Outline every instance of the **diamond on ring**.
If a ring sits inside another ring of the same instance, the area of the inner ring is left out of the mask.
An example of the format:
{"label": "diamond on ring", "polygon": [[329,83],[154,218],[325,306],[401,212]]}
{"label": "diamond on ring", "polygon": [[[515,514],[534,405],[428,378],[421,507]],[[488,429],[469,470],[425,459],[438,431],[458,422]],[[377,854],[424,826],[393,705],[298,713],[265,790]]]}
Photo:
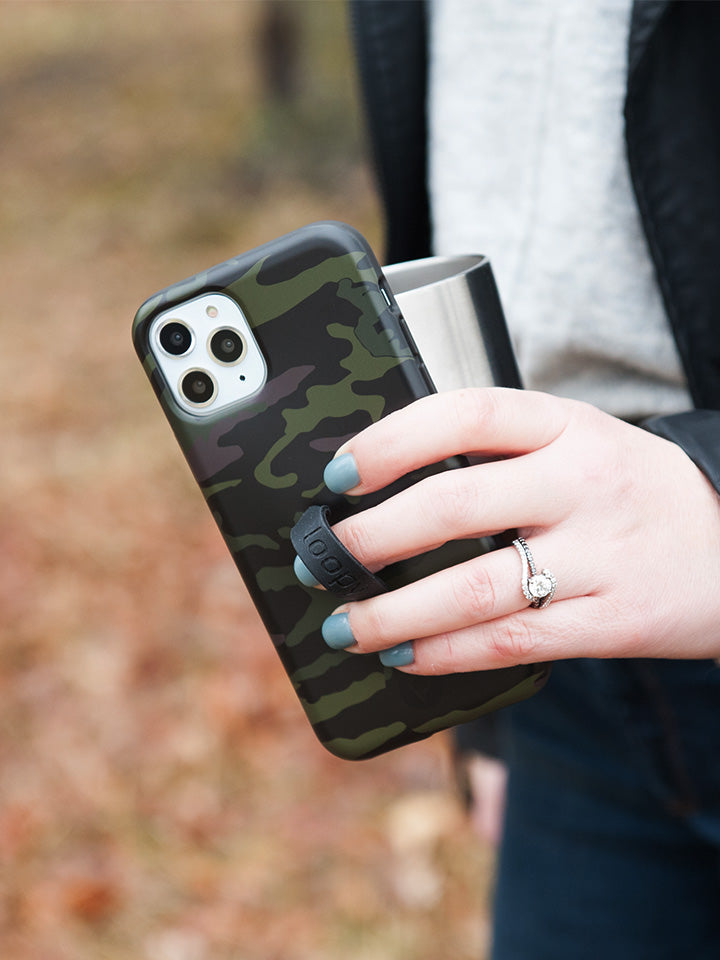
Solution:
{"label": "diamond on ring", "polygon": [[522,538],[518,538],[512,542],[520,556],[523,566],[523,574],[521,584],[524,595],[529,602],[531,607],[538,609],[548,606],[555,594],[557,582],[553,574],[546,568],[539,573],[537,572],[534,560],[527,542]]}

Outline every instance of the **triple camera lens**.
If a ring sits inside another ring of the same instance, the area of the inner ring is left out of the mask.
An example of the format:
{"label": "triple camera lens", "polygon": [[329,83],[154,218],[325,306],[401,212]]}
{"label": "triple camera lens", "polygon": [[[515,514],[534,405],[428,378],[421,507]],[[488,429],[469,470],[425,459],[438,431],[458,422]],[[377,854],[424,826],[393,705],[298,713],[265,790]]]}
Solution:
{"label": "triple camera lens", "polygon": [[245,344],[241,335],[235,330],[228,328],[217,330],[210,339],[210,351],[215,358],[222,363],[231,364],[237,362],[243,355],[245,351]]}
{"label": "triple camera lens", "polygon": [[192,370],[183,377],[181,383],[181,389],[183,394],[188,401],[194,404],[201,405],[209,403],[213,399],[215,392],[215,383],[212,377],[207,372],[200,370]]}
{"label": "triple camera lens", "polygon": [[192,334],[189,328],[182,323],[177,321],[171,321],[163,326],[159,336],[160,343],[163,349],[169,354],[174,356],[178,356],[182,355],[188,351],[192,344]]}

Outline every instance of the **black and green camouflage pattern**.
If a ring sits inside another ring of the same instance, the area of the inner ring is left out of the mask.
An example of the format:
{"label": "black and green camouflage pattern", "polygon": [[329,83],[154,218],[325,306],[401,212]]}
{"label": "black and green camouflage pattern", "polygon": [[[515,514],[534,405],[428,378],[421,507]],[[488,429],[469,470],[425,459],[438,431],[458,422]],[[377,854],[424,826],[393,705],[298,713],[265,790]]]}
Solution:
{"label": "black and green camouflage pattern", "polygon": [[[338,601],[328,594],[302,586],[294,576],[290,528],[310,503],[329,504],[333,521],[369,505],[440,467],[418,472],[379,494],[359,499],[332,495],[322,483],[323,468],[344,441],[376,420],[432,389],[406,336],[397,306],[390,307],[380,291],[381,272],[365,240],[354,230],[341,224],[320,222],[208,270],[153,296],[139,310],[132,329],[135,347],[208,504],[243,577],[318,739],[334,754],[349,759],[370,757],[528,696],[543,684],[547,672],[543,665],[433,678],[413,677],[383,666],[376,655],[354,655],[327,648],[319,629]],[[268,364],[268,382],[251,401],[211,417],[192,417],[177,406],[161,378],[148,345],[148,327],[157,313],[208,291],[221,292],[237,301],[246,316]],[[392,587],[478,553],[477,541],[449,544],[430,555],[386,569],[382,576]]]}

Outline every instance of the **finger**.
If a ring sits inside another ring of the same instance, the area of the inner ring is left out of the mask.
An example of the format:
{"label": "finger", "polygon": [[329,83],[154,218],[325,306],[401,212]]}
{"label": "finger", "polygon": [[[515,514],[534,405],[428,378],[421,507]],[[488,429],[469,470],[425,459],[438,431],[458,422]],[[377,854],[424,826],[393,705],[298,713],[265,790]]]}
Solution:
{"label": "finger", "polygon": [[471,819],[474,829],[479,836],[494,847],[498,846],[501,838],[506,800],[506,792],[508,772],[506,764],[491,757],[473,753],[467,758],[466,765],[472,800]]}
{"label": "finger", "polygon": [[613,625],[613,612],[600,597],[589,595],[554,602],[545,610],[528,608],[504,618],[456,631],[418,640],[413,645],[413,660],[409,665],[397,668],[410,673],[428,675],[495,669],[511,666],[587,656],[617,656],[617,632]]}
{"label": "finger", "polygon": [[[570,416],[568,402],[542,393],[500,388],[451,391],[423,398],[383,418],[340,447],[326,473],[326,483],[336,492],[365,493],[379,489],[417,468],[460,454],[481,454],[499,456],[512,456],[538,449],[548,444],[562,432]],[[345,486],[341,490],[333,481],[334,463],[342,457],[341,466],[347,466],[347,454],[352,454],[354,471],[340,470]]]}
{"label": "finger", "polygon": [[[388,593],[339,607],[334,613],[348,613],[347,624],[354,640],[353,651],[363,653],[380,651],[401,643],[460,631],[522,611],[529,603],[522,590],[523,567],[515,547],[508,547],[446,569]],[[553,604],[563,597],[572,597],[586,592],[588,572],[567,564],[560,574]],[[544,560],[561,554],[552,550],[552,537],[533,539],[533,550]]]}
{"label": "finger", "polygon": [[435,548],[451,540],[489,536],[504,530],[525,527],[536,529],[556,524],[566,517],[574,500],[570,491],[563,491],[563,477],[558,477],[551,461],[540,454],[445,471],[427,478],[373,507],[345,519],[334,526],[333,530],[350,552],[363,564],[373,570]]}

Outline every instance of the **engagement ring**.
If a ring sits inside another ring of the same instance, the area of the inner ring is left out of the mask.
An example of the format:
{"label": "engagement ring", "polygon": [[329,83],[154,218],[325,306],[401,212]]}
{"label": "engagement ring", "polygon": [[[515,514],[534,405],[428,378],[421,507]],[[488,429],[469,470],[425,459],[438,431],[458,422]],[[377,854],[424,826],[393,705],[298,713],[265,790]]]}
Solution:
{"label": "engagement ring", "polygon": [[557,581],[553,574],[546,567],[541,573],[537,572],[534,560],[527,542],[521,537],[512,542],[520,556],[523,565],[522,590],[531,607],[541,609],[549,605],[553,598],[557,587]]}

